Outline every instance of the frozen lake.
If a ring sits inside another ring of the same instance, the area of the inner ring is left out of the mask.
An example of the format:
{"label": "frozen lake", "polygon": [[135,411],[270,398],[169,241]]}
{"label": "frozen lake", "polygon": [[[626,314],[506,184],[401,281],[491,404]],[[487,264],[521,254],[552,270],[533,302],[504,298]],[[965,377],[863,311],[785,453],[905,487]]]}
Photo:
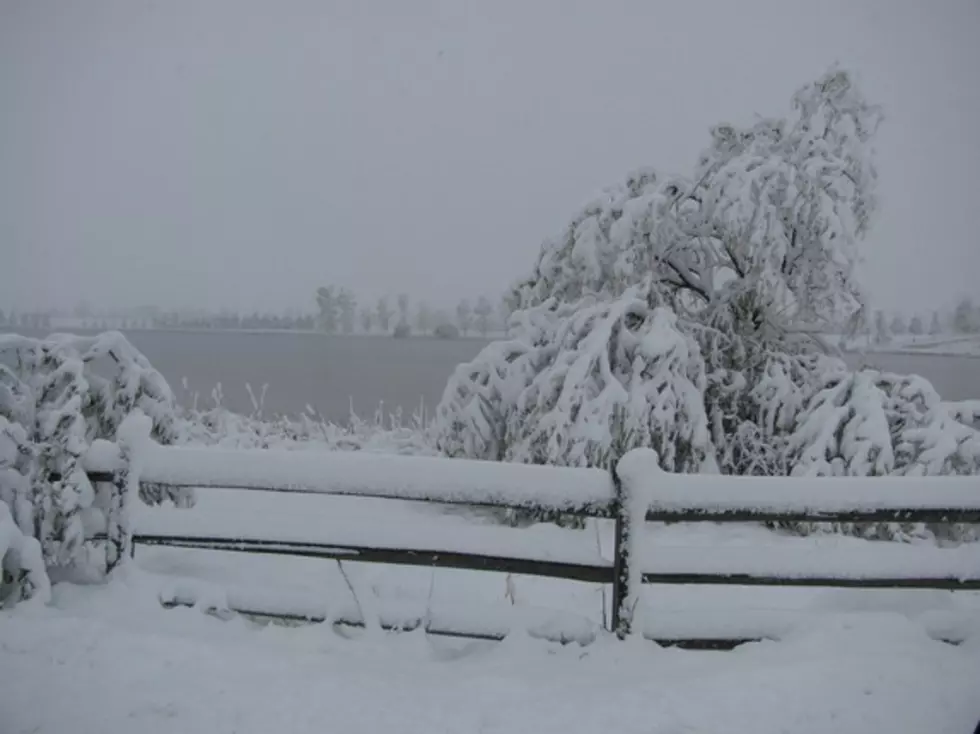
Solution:
{"label": "frozen lake", "polygon": [[[167,379],[182,402],[189,403],[198,392],[200,405],[210,404],[212,388],[221,383],[224,407],[247,414],[253,409],[245,385],[250,383],[257,396],[266,383],[265,415],[277,413],[298,414],[308,403],[332,421],[346,421],[351,403],[358,414],[369,418],[382,400],[386,412],[400,406],[408,414],[423,402],[430,409],[437,404],[453,367],[474,357],[486,342],[478,339],[446,340],[419,338],[397,340],[389,337],[341,336],[301,333],[134,331],[126,335]],[[895,372],[919,374],[931,380],[945,400],[980,398],[980,358],[908,354],[876,354],[866,356],[865,363]],[[188,389],[181,387],[186,377]]]}

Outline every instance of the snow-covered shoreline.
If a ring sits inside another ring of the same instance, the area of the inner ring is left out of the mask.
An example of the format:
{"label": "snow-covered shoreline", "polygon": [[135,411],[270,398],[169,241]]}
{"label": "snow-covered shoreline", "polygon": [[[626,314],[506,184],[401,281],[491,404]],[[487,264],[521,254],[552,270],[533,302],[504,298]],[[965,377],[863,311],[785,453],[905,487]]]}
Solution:
{"label": "snow-covered shoreline", "polygon": [[943,338],[925,337],[918,337],[880,344],[876,344],[872,342],[859,344],[851,343],[845,347],[845,353],[854,354],[866,353],[871,354],[933,355],[942,356],[972,358],[980,358],[980,338],[973,336],[956,336]]}

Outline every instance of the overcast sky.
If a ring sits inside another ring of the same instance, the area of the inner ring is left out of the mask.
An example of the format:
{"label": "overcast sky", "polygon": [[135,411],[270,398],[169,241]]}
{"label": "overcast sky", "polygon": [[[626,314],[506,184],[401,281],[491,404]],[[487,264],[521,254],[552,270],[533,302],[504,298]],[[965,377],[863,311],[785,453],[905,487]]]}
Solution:
{"label": "overcast sky", "polygon": [[869,282],[878,307],[911,309],[951,302],[958,293],[980,297],[980,3],[975,0],[760,1],[668,2],[505,0],[281,1],[225,0],[0,0],[0,307],[71,307],[84,297],[97,306],[155,304],[246,309],[311,308],[314,287],[335,282],[371,297],[402,291],[440,303],[500,291],[532,265],[541,240],[561,227],[589,194],[642,164],[688,173],[715,121],[750,122],[755,114],[785,114],[792,91],[836,61],[857,72],[868,96],[887,108],[879,140],[882,209],[867,248]]}

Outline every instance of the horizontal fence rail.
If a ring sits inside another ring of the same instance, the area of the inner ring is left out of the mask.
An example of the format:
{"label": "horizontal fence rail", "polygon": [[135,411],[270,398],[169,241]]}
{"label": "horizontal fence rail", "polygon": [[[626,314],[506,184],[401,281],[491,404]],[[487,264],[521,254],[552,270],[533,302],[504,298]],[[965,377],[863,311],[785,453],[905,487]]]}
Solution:
{"label": "horizontal fence rail", "polygon": [[[151,444],[141,450],[138,459],[103,444],[83,462],[92,482],[108,482],[125,493],[127,470],[138,469],[140,483],[179,487],[214,488],[356,497],[526,511],[546,515],[574,515],[615,521],[615,541],[612,561],[577,552],[528,553],[518,542],[512,554],[503,539],[496,545],[459,541],[426,542],[423,531],[394,545],[384,539],[354,538],[335,529],[324,537],[262,537],[234,528],[137,528],[129,537],[111,523],[103,535],[120,547],[128,544],[309,557],[358,562],[500,572],[612,585],[611,629],[621,637],[631,633],[631,619],[640,584],[680,584],[980,590],[980,556],[933,548],[893,554],[895,544],[877,544],[889,553],[845,555],[818,552],[804,559],[756,562],[726,548],[711,557],[711,549],[701,549],[698,556],[653,547],[648,561],[641,542],[643,522],[928,523],[980,523],[980,477],[811,478],[731,477],[668,474],[660,470],[654,452],[643,449],[628,453],[611,473],[596,469],[520,465],[455,459],[350,453],[168,447]],[[657,638],[660,643],[721,649],[751,639],[747,637],[709,638],[695,635],[680,639]],[[253,606],[240,613],[291,619],[290,611],[265,612]],[[180,605],[189,601],[175,597],[166,603]],[[474,628],[472,637],[487,636]],[[451,634],[468,636],[457,627]]]}
{"label": "horizontal fence rail", "polygon": [[157,546],[322,558],[345,561],[494,572],[554,578],[601,584],[612,583],[612,566],[589,565],[557,561],[535,560],[433,549],[404,549],[294,542],[177,536],[149,535],[136,533],[133,537],[134,544]]}

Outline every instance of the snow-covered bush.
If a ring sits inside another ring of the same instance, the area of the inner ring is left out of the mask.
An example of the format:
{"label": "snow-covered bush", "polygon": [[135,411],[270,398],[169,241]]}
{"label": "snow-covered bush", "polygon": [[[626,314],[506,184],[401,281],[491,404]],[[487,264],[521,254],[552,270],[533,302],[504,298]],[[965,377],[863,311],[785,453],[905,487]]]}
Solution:
{"label": "snow-covered bush", "polygon": [[569,466],[612,466],[625,451],[637,446],[655,447],[666,470],[701,471],[714,457],[702,396],[705,385],[704,364],[695,341],[678,330],[675,315],[667,308],[650,306],[641,288],[632,288],[615,301],[557,306],[550,302],[520,313],[512,325],[513,339],[489,345],[473,362],[459,366],[450,381],[437,411],[435,442],[446,454],[529,463],[548,463]]}
{"label": "snow-covered bush", "polygon": [[346,425],[339,425],[328,421],[311,407],[303,414],[297,417],[280,416],[268,419],[234,413],[219,404],[206,409],[179,409],[181,428],[182,442],[230,449],[234,448],[292,450],[355,451],[419,455],[432,455],[436,453],[427,441],[424,429],[427,419],[426,413],[421,408],[405,420],[400,409],[386,415],[381,405],[371,419],[363,419],[352,412]]}
{"label": "snow-covered bush", "polygon": [[[42,340],[12,335],[0,336],[0,354],[5,364],[0,365],[0,496],[19,528],[39,541],[47,567],[70,567],[81,558],[87,520],[104,526],[104,511],[81,465],[81,458],[96,439],[113,440],[123,420],[137,408],[151,418],[153,438],[161,443],[173,443],[180,437],[174,398],[165,380],[119,332],[109,332],[92,337],[54,335]],[[185,506],[193,500],[189,491],[157,487],[140,487],[140,496],[147,502],[157,502],[169,498]]]}
{"label": "snow-covered bush", "polygon": [[50,599],[50,585],[44,564],[40,545],[37,540],[22,531],[14,521],[6,504],[0,501],[0,575],[0,608],[10,605],[28,598],[44,603]]}
{"label": "snow-covered bush", "polygon": [[[921,476],[972,475],[980,473],[980,433],[966,423],[950,404],[943,403],[930,383],[919,376],[903,376],[869,369],[850,374],[829,375],[798,416],[788,444],[792,476],[878,476],[901,475]],[[872,537],[921,536],[939,529],[893,524],[845,528]],[[963,537],[976,531],[963,527],[951,529],[954,536]]]}

